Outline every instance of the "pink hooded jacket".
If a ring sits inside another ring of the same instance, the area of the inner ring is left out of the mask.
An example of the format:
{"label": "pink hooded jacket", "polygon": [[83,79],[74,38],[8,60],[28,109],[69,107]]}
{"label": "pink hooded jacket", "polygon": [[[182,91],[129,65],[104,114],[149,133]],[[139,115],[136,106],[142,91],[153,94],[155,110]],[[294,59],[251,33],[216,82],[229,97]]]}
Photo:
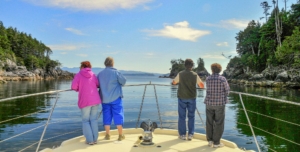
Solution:
{"label": "pink hooded jacket", "polygon": [[78,107],[81,109],[88,106],[92,106],[95,105],[100,104],[103,102],[101,100],[98,92],[99,84],[98,80],[94,73],[92,72],[90,68],[82,68],[75,76],[72,82],[71,89],[77,91],[75,92],[79,92],[78,97]]}

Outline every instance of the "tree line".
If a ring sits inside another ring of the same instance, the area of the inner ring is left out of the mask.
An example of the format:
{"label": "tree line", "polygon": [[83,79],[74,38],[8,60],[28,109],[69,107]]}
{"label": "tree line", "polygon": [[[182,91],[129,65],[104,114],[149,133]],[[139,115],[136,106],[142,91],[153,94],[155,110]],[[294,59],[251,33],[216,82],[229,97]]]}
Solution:
{"label": "tree line", "polygon": [[29,70],[33,70],[39,68],[43,69],[47,72],[51,69],[61,65],[60,61],[51,60],[49,56],[53,53],[51,49],[43,43],[35,38],[34,38],[29,34],[22,32],[18,31],[17,28],[9,27],[7,28],[4,26],[2,21],[0,21],[0,60],[3,61],[7,59],[9,59],[15,62],[19,66],[25,66]]}
{"label": "tree line", "polygon": [[300,68],[300,4],[300,0],[297,0],[296,4],[292,4],[289,11],[287,10],[286,5],[287,0],[284,0],[286,6],[280,10],[278,6],[278,0],[272,0],[271,3],[264,1],[260,3],[260,5],[264,11],[264,15],[259,19],[265,19],[265,23],[262,24],[258,21],[253,20],[249,22],[247,27],[243,30],[238,32],[236,37],[237,43],[236,50],[239,56],[232,58],[229,63],[229,66],[239,64],[246,65],[250,70],[258,72],[262,72],[266,68],[270,66],[276,66],[283,65],[289,68]]}
{"label": "tree line", "polygon": [[[171,78],[173,76],[175,76],[181,71],[185,70],[185,66],[184,63],[185,61],[181,59],[173,59],[169,62],[171,63],[170,74]],[[205,71],[206,71],[204,63],[204,60],[202,58],[198,58],[197,61],[197,67],[193,67],[193,69],[192,70],[198,73],[198,72]]]}

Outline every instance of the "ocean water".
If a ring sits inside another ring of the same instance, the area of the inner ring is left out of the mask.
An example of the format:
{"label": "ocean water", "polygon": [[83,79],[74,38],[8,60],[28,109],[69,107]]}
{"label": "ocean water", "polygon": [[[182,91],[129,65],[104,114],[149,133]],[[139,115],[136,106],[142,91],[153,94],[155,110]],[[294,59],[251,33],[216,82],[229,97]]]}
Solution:
{"label": "ocean water", "polygon": [[[49,110],[55,102],[57,97],[58,101],[45,135],[44,141],[41,145],[40,149],[49,148],[59,146],[61,142],[70,138],[82,135],[80,111],[77,106],[77,93],[73,91],[68,91],[57,94],[50,94],[24,98],[7,101],[0,103],[0,151],[10,152],[19,151],[31,145],[32,145],[24,151],[35,151],[37,144],[33,144],[39,141],[46,121],[49,115]],[[259,113],[291,122],[296,123],[300,122],[299,113],[299,107],[278,102],[250,97],[242,97],[247,109],[250,120],[253,126],[266,130],[271,133],[282,136],[284,140],[259,129],[254,129],[258,141],[262,151],[297,151],[300,146],[284,139],[293,139],[294,142],[300,143],[300,133],[299,126],[293,124],[287,123],[257,114]],[[139,127],[141,122],[148,122],[149,120],[158,124],[158,127],[177,129],[177,122],[178,118],[177,109],[177,86],[163,86],[143,85],[141,86],[127,86],[123,87],[123,92],[124,96],[123,100],[125,116],[124,128]],[[239,99],[238,95],[230,94],[229,98],[230,103],[226,105],[226,115],[225,128],[223,138],[236,143],[239,147],[257,151],[257,148]],[[71,80],[57,80],[54,81],[9,82],[0,86],[0,98],[4,98],[46,91],[69,89],[71,84]],[[249,88],[238,86],[231,86],[231,90],[284,99],[292,101],[299,102],[300,95],[299,90],[276,89],[266,88]],[[204,89],[203,90],[197,90],[197,107],[200,117],[196,111],[195,124],[195,130],[196,132],[205,134],[204,124],[202,123],[201,118],[205,121],[205,106],[203,102],[206,94]],[[157,84],[170,85],[172,80],[168,78],[148,77],[138,77],[132,76],[127,78],[126,85],[149,84]],[[102,121],[102,117],[99,118],[99,131],[103,131]],[[9,120],[26,114],[27,116],[17,119]],[[21,135],[19,134],[32,129],[36,129],[32,131]],[[18,136],[16,138],[8,139],[14,136]],[[111,129],[116,129],[113,124]],[[145,92],[145,98],[142,97]],[[137,119],[140,114],[140,120]],[[100,105],[99,111],[102,110]],[[143,104],[141,109],[142,100]]]}

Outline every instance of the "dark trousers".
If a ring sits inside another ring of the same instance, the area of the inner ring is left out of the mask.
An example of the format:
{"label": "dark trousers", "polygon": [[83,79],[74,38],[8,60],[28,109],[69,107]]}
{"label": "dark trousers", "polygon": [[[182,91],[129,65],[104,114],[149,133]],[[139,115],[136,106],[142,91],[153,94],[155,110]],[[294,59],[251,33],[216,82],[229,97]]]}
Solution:
{"label": "dark trousers", "polygon": [[220,144],[220,140],[224,131],[225,110],[225,105],[221,106],[214,106],[206,105],[206,136],[208,141],[213,141],[215,145],[216,145]]}

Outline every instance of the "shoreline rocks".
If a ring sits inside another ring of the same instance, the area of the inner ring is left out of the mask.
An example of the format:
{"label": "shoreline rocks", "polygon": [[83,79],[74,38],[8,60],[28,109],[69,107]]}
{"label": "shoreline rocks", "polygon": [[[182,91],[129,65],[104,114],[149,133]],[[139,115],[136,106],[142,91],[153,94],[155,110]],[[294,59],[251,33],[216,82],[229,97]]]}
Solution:
{"label": "shoreline rocks", "polygon": [[223,76],[225,76],[230,84],[259,87],[269,87],[284,88],[288,88],[299,89],[300,87],[300,69],[297,69],[289,68],[285,66],[280,66],[274,67],[270,66],[268,67],[260,73],[254,72],[249,70],[243,66],[241,65],[236,65],[233,67],[227,67],[225,71],[223,71]]}
{"label": "shoreline rocks", "polygon": [[75,74],[67,71],[64,71],[59,68],[51,69],[47,72],[45,70],[41,69],[35,69],[29,72],[25,66],[18,66],[13,62],[7,59],[6,62],[2,62],[0,61],[0,85],[1,83],[5,83],[8,81],[30,81],[41,80],[60,79],[73,79],[73,78]]}

